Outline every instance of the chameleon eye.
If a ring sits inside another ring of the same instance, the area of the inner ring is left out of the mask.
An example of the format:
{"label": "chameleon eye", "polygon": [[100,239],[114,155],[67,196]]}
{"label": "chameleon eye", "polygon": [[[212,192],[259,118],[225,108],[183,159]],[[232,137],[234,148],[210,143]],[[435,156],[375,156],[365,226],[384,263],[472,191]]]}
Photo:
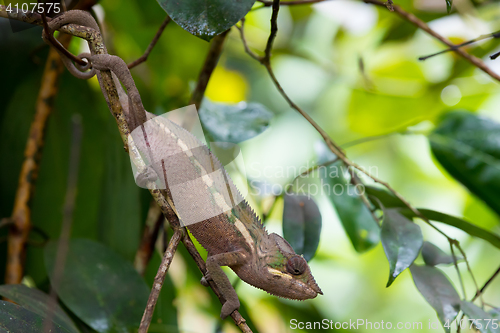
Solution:
{"label": "chameleon eye", "polygon": [[307,266],[307,264],[304,258],[300,256],[293,256],[293,257],[289,259],[287,263],[286,268],[289,273],[293,275],[299,275],[303,274],[306,270]]}

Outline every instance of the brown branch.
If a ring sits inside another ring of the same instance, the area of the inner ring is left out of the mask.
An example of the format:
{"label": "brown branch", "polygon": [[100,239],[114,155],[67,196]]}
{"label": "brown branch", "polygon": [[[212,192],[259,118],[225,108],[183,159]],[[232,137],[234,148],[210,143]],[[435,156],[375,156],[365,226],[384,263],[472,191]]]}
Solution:
{"label": "brown branch", "polygon": [[420,57],[417,59],[422,61],[435,56],[463,47],[485,39],[492,38],[500,38],[500,31],[482,35],[478,37],[467,41],[460,44],[453,45],[453,46],[438,52],[425,56]]}
{"label": "brown branch", "polygon": [[[270,61],[267,62],[262,62],[275,86],[282,96],[288,103],[291,107],[301,114],[318,132],[321,135],[327,146],[332,152],[348,166],[357,169],[365,174],[375,182],[384,186],[408,207],[413,213],[446,238],[450,243],[454,243],[460,249],[459,242],[451,238],[431,223],[430,220],[414,207],[400,194],[387,183],[372,175],[360,166],[348,159],[344,152],[329,136],[305,111],[292,101],[286,93],[277,79],[272,69]],[[270,41],[275,33],[275,28],[273,28],[277,23],[277,11],[279,10],[279,6],[273,8],[273,12],[271,26]],[[364,0],[367,1],[373,1],[385,7],[385,4],[376,0]],[[402,11],[398,6],[394,6],[395,11]],[[406,13],[409,15],[416,19],[413,15]],[[276,2],[280,0],[273,0]]]}
{"label": "brown branch", "polygon": [[159,206],[153,201],[151,201],[149,210],[140,244],[136,253],[134,264],[135,269],[140,273],[138,274],[144,275],[147,266],[151,258],[154,251],[155,245],[161,225],[163,224],[165,218],[162,214]]}
{"label": "brown branch", "polygon": [[280,0],[273,0],[272,5],[272,9],[271,24],[270,33],[266,46],[264,53],[264,57],[260,60],[263,64],[268,65],[270,64],[271,51],[272,51],[273,44],[277,34],[278,29],[277,22],[278,15],[280,7]]}
{"label": "brown branch", "polygon": [[153,316],[154,310],[156,304],[168,270],[179,243],[182,237],[183,231],[182,229],[176,229],[173,235],[165,252],[157,273],[154,280],[153,285],[147,304],[146,308],[141,321],[139,329],[139,333],[147,333],[149,326]]}
{"label": "brown branch", "polygon": [[477,292],[471,300],[471,302],[472,302],[483,293],[484,293],[485,290],[496,277],[500,275],[500,266],[493,274],[485,283],[481,289]]}
{"label": "brown branch", "polygon": [[[59,80],[61,74],[63,70],[63,64],[56,50],[51,48],[47,59],[37,100],[35,114],[31,124],[27,142],[24,153],[25,158],[22,165],[11,219],[14,223],[9,230],[7,257],[7,263],[5,279],[5,284],[20,284],[23,277],[24,269],[24,263],[26,252],[26,245],[32,225],[30,204],[33,197],[34,189],[38,174],[40,158],[44,143],[46,126],[48,118],[54,107],[55,98],[58,92]],[[71,36],[65,34],[61,36],[62,45],[69,45]]]}
{"label": "brown branch", "polygon": [[[117,122],[119,132],[126,147],[127,145],[127,136],[131,133],[128,127],[115,83],[109,70],[101,70],[101,84],[103,91],[107,96],[108,105]],[[86,39],[89,43],[89,47],[94,54],[105,54],[106,50],[100,33],[91,28],[73,24],[68,24],[61,27],[59,30],[81,38]],[[151,194],[174,230],[179,230],[179,220],[164,194],[159,189],[150,189]],[[0,5],[0,17],[5,17],[33,24],[42,25],[42,21],[39,15],[31,12],[10,14],[5,11],[5,6]],[[197,265],[204,275],[206,271],[205,263],[188,237],[184,237],[183,242],[186,246],[189,252],[196,260]],[[242,332],[251,332],[250,328],[246,324],[245,319],[240,315],[238,311],[234,311],[231,316]],[[222,302],[221,294],[216,285],[210,282],[210,286]]]}
{"label": "brown branch", "polygon": [[198,111],[208,84],[210,78],[212,74],[218,63],[218,61],[222,52],[225,41],[229,31],[229,29],[218,36],[214,37],[211,44],[203,66],[198,77],[197,85],[194,90],[191,98],[188,104],[195,104]]}
{"label": "brown branch", "polygon": [[[198,81],[188,105],[194,104],[197,111],[199,111],[210,78],[218,63],[227,36],[230,30],[228,30],[213,38],[203,66],[198,77]],[[198,114],[193,110],[189,109],[184,118],[182,125],[183,128],[190,130],[198,118]]]}
{"label": "brown branch", "polygon": [[236,26],[236,27],[240,32],[241,39],[243,43],[244,48],[247,54],[249,54],[251,57],[260,62],[262,57],[251,51],[249,47],[245,37],[244,30],[245,18],[242,18],[241,21],[241,27]]}
{"label": "brown branch", "polygon": [[[328,1],[326,0],[295,0],[293,1],[289,1],[281,2],[280,5],[301,5],[319,3],[319,2]],[[273,5],[273,1],[267,0],[257,0],[260,2],[265,6],[263,7],[268,7]]]}
{"label": "brown branch", "polygon": [[[398,5],[392,5],[392,7],[397,14],[401,17],[419,28],[440,41],[449,47],[453,49],[456,45],[433,30],[424,22],[411,13],[407,12]],[[493,71],[480,59],[474,56],[469,54],[460,48],[456,48],[451,51],[453,51],[461,56],[472,64],[480,69],[496,80],[500,82],[500,76]],[[383,7],[386,7],[386,3],[378,0],[363,0],[363,2],[372,4]]]}
{"label": "brown branch", "polygon": [[[204,261],[198,252],[195,246],[187,233],[183,239],[183,243],[201,271],[205,277],[206,274],[206,265]],[[238,311],[234,311],[231,315],[233,320],[243,333],[252,333],[251,329],[247,325],[245,320]],[[207,281],[214,292],[219,299],[222,304],[226,301],[225,300],[219,290],[215,283],[211,280]]]}
{"label": "brown branch", "polygon": [[167,16],[159,28],[157,32],[149,45],[143,55],[134,61],[129,64],[128,65],[129,70],[130,69],[146,61],[149,55],[154,47],[161,36],[164,30],[171,20],[171,19],[167,14]]}
{"label": "brown branch", "polygon": [[63,218],[61,232],[56,255],[56,260],[51,282],[51,288],[49,297],[48,310],[43,332],[51,332],[52,324],[52,319],[54,315],[57,303],[57,296],[56,289],[59,285],[61,280],[68,251],[74,209],[77,193],[78,171],[80,164],[80,157],[82,134],[82,129],[81,116],[75,115],[72,120],[72,139],[70,149],[70,157],[68,171],[68,179],[64,205],[63,212]]}

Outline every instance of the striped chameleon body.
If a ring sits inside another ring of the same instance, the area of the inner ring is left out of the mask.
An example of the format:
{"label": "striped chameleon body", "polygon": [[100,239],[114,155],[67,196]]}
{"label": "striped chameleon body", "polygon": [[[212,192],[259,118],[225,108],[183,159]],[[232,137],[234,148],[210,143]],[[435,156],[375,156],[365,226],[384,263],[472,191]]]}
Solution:
{"label": "striped chameleon body", "polygon": [[[162,117],[155,117],[144,124],[145,133],[140,126],[135,131],[134,141],[141,151],[148,152],[146,141],[141,139],[146,133],[151,151],[143,154],[153,156],[149,160],[150,170],[139,177],[149,174],[148,178],[167,190],[167,196],[172,199],[182,221],[208,253],[207,262],[208,276],[201,280],[206,286],[206,279],[212,279],[217,285],[226,300],[221,310],[221,318],[225,318],[238,308],[240,304],[237,296],[227,277],[222,271],[221,266],[228,266],[244,281],[271,294],[282,297],[301,300],[313,298],[322,293],[315,281],[304,258],[296,254],[286,240],[274,233],[268,234],[259,219],[249,205],[241,196],[221,164],[210,150],[189,132],[172,122]],[[207,215],[198,214],[200,210],[211,212]],[[176,192],[181,193],[181,197],[176,196]]]}
{"label": "striped chameleon body", "polygon": [[[132,135],[135,146],[130,149],[133,159],[141,155],[150,166],[141,170],[137,177],[138,184],[155,184],[165,190],[167,199],[179,215],[180,220],[186,225],[193,235],[208,252],[207,263],[207,275],[201,280],[205,285],[207,279],[212,279],[220,290],[225,300],[221,312],[221,318],[225,318],[239,308],[240,303],[236,294],[221,266],[228,266],[244,281],[271,294],[282,297],[301,300],[313,298],[322,293],[315,281],[304,258],[296,254],[290,245],[281,237],[274,233],[268,234],[258,218],[247,203],[241,196],[220,163],[210,150],[190,133],[174,123],[146,112],[127,66],[121,58],[107,54],[104,47],[104,54],[96,54],[91,44],[92,54],[80,54],[81,58],[87,59],[90,65],[85,68],[76,68],[63,53],[61,56],[65,65],[72,74],[80,78],[87,79],[97,74],[103,92],[111,110],[111,104],[107,97],[106,88],[101,79],[99,71],[108,70],[112,71],[121,104],[123,108],[129,128],[139,135]],[[51,32],[66,24],[74,23],[100,31],[93,17],[86,12],[70,10],[48,22]],[[122,83],[127,91],[126,95],[118,81]],[[90,72],[80,72],[89,68]]]}

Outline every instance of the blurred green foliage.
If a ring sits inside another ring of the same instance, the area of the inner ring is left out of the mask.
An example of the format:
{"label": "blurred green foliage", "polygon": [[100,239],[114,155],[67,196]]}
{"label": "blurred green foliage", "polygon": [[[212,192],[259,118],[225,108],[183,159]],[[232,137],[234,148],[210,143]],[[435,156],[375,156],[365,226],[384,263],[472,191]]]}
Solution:
{"label": "blurred green foliage", "polygon": [[[312,5],[282,6],[278,20],[279,30],[273,50],[272,64],[277,78],[291,99],[306,110],[335,141],[345,146],[348,157],[388,183],[429,218],[450,237],[461,241],[476,279],[481,286],[500,263],[498,206],[500,95],[499,83],[451,52],[420,62],[416,58],[444,49],[441,44],[385,8],[354,1],[346,2],[331,1]],[[262,332],[290,332],[293,318],[300,322],[329,320],[342,323],[361,319],[372,322],[422,322],[424,329],[412,328],[408,332],[436,331],[428,326],[437,320],[435,311],[425,302],[429,300],[443,322],[452,317],[442,309],[461,308],[468,317],[491,318],[496,312],[487,307],[488,313],[466,301],[477,291],[462,260],[459,265],[467,295],[463,295],[454,267],[419,266],[431,259],[418,257],[411,268],[418,291],[407,270],[394,272],[400,257],[388,255],[392,265],[388,264],[379,236],[379,227],[359,196],[340,196],[321,191],[312,193],[321,213],[322,229],[318,250],[310,263],[313,274],[325,295],[306,302],[283,301],[240,282],[236,288],[242,302],[241,312],[254,330]],[[103,248],[92,259],[96,261],[131,264],[137,250],[150,202],[149,193],[136,186],[113,119],[108,110],[95,78],[85,83],[64,72],[53,113],[49,120],[32,207],[32,223],[54,240],[59,237],[68,170],[72,115],[82,115],[84,133],[77,196],[71,237],[75,239],[85,238]],[[218,65],[211,78],[206,95],[213,103],[256,103],[267,116],[245,128],[246,119],[235,118],[233,126],[224,113],[203,122],[212,136],[240,142],[251,189],[249,200],[259,214],[266,216],[266,228],[280,234],[282,219],[281,199],[269,210],[270,196],[256,195],[254,183],[266,184],[276,194],[310,166],[335,158],[325,153],[318,159],[315,152],[324,152],[319,135],[287,104],[272,83],[263,67],[245,53],[238,31],[232,27]],[[42,43],[40,28],[13,31],[8,20],[0,19],[0,92],[0,218],[11,215],[21,163],[48,47]],[[210,44],[171,22],[146,62],[131,70],[147,110],[159,114],[187,105]],[[232,323],[218,320],[220,305],[214,294],[199,284],[201,274],[181,245],[171,267],[153,318],[150,332],[191,332],[237,331]],[[95,8],[109,52],[129,62],[141,56],[167,14],[156,1],[102,0]],[[498,2],[467,1],[451,6],[451,1],[403,0],[396,3],[429,24],[432,29],[457,43],[500,29]],[[271,9],[257,2],[246,17],[245,32],[249,48],[260,54],[264,50],[269,32]],[[26,283],[48,293],[51,284],[44,262],[44,248],[29,243],[26,260]],[[492,39],[463,48],[481,59],[498,74],[500,65],[487,57],[498,50],[498,40]],[[43,324],[41,315],[1,302],[0,318],[18,310],[20,323],[37,330]],[[334,178],[313,172],[301,182],[309,189],[318,189],[323,182],[347,186],[352,179],[346,172]],[[450,255],[447,240],[416,219],[424,239],[436,245],[440,256]],[[128,269],[127,278],[138,279],[133,285],[150,288],[161,257],[156,252],[148,267],[144,283]],[[366,193],[376,197],[388,208],[402,208],[401,200],[374,188]],[[60,295],[65,307],[80,331],[91,331],[89,323]],[[500,306],[500,279],[494,280],[483,297],[486,303]],[[123,277],[115,286],[123,300],[140,296]],[[3,279],[6,264],[6,242],[0,246],[0,279]],[[137,306],[130,317],[115,320],[118,328],[128,320],[136,322],[141,310]],[[69,50],[77,54],[84,49],[82,41],[74,39]],[[386,290],[388,267],[399,278]],[[368,326],[359,326],[356,331],[372,332]],[[371,186],[371,180],[359,175],[360,181]],[[414,219],[413,213],[403,209],[401,214]],[[5,240],[6,228],[0,230],[0,239]],[[106,300],[95,308],[113,305]],[[88,275],[93,269],[78,266]],[[94,283],[105,280],[96,273]],[[231,281],[238,278],[228,271]]]}

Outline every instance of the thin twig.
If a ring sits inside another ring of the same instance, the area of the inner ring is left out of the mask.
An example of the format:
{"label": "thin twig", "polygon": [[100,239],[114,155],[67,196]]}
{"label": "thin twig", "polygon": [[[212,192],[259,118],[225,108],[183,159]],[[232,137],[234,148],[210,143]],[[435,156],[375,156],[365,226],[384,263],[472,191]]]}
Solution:
{"label": "thin twig", "polygon": [[[458,241],[455,240],[453,245],[455,245],[462,255],[465,263],[466,263],[467,269],[473,281],[474,285],[476,289],[476,293],[479,296],[482,307],[484,308],[484,301],[483,299],[481,290],[480,290],[476,280],[469,263],[466,255],[463,249],[459,246]],[[465,299],[465,295],[464,293],[464,297]]]}
{"label": "thin twig", "polygon": [[160,228],[163,223],[165,219],[157,203],[151,200],[150,206],[146,220],[142,238],[134,259],[134,266],[140,275],[144,275],[147,266],[151,258],[154,251],[155,245],[159,232]]}
{"label": "thin twig", "polygon": [[[446,45],[450,47],[454,47],[455,45],[447,39],[442,36],[433,30],[424,22],[411,13],[407,12],[398,5],[393,5],[394,12],[407,21],[411,23]],[[470,54],[459,48],[452,50],[464,58],[472,64],[480,69],[496,80],[500,82],[500,76],[489,68],[482,60]],[[386,7],[386,3],[379,0],[363,0],[363,2],[372,4],[383,7]]]}
{"label": "thin twig", "polygon": [[[377,224],[378,225],[380,225],[380,218],[377,217],[373,208],[373,206],[370,202],[363,187],[363,191],[360,195],[360,197],[363,203],[366,207],[372,216],[372,217]],[[351,183],[355,186],[364,186],[364,185],[355,173],[354,169],[352,168],[348,168],[351,178]]]}
{"label": "thin twig", "polygon": [[453,260],[453,263],[458,276],[461,288],[462,289],[463,299],[466,299],[466,292],[462,277],[459,269],[457,261],[457,257],[454,250],[453,245],[451,242],[449,244]]}
{"label": "thin twig", "polygon": [[471,300],[472,303],[480,294],[484,293],[485,290],[496,277],[500,275],[500,266],[486,282],[483,286],[474,296]]}
{"label": "thin twig", "polygon": [[199,110],[204,95],[210,78],[212,74],[218,63],[227,36],[229,32],[229,29],[221,34],[214,37],[212,41],[203,66],[198,77],[197,83],[190,100],[188,104],[195,104],[197,110]]}
{"label": "thin twig", "polygon": [[[57,49],[69,59],[83,66],[87,65],[87,62],[74,55],[70,52],[61,44],[55,39],[53,35],[53,31],[50,30],[47,23],[47,19],[45,10],[43,10],[41,14],[41,18],[43,23],[44,33],[47,37],[47,38],[51,45]],[[36,0],[40,4],[40,0]]]}
{"label": "thin twig", "polygon": [[[192,241],[187,233],[183,238],[183,243],[191,256],[194,260],[205,277],[206,274],[206,265],[204,261],[196,249]],[[241,315],[238,311],[235,311],[230,315],[236,324],[240,329],[244,333],[250,333],[252,332],[246,323],[246,321]],[[213,280],[208,280],[209,285],[213,290],[216,295],[219,299],[221,303],[226,302]]]}
{"label": "thin twig", "polygon": [[72,118],[72,136],[69,165],[68,170],[68,180],[63,212],[63,218],[61,232],[56,257],[55,265],[51,281],[51,289],[49,297],[48,312],[44,326],[44,332],[51,332],[52,322],[57,302],[57,296],[56,289],[59,285],[61,280],[68,251],[74,209],[77,192],[78,172],[80,164],[80,156],[82,136],[82,124],[80,115],[74,115]]}
{"label": "thin twig", "polygon": [[280,0],[273,0],[272,5],[272,9],[271,24],[270,33],[266,46],[264,53],[264,57],[260,60],[263,64],[268,65],[270,64],[271,51],[272,51],[273,44],[277,34],[278,29],[277,20],[279,12],[280,6]]}
{"label": "thin twig", "polygon": [[197,83],[188,105],[194,104],[196,110],[189,108],[184,117],[182,127],[190,131],[198,118],[198,113],[202,103],[209,80],[218,63],[227,36],[230,30],[228,30],[213,38],[202,68],[198,77]]}
{"label": "thin twig", "polygon": [[500,31],[482,35],[478,37],[462,43],[460,44],[455,45],[451,47],[438,52],[433,54],[417,58],[422,61],[435,56],[451,51],[455,50],[459,48],[485,39],[492,38],[499,38],[500,36]]}
{"label": "thin twig", "polygon": [[247,54],[248,54],[253,58],[258,61],[262,60],[261,59],[261,57],[253,52],[254,51],[251,51],[249,47],[244,34],[244,30],[245,18],[242,18],[241,21],[241,26],[237,26],[236,24],[236,28],[240,31],[241,40],[243,41],[243,45]]}
{"label": "thin twig", "polygon": [[129,64],[128,63],[128,68],[130,69],[146,61],[149,55],[161,36],[164,30],[171,20],[170,16],[167,15],[167,16],[159,28],[151,42],[142,56],[137,59]]}
{"label": "thin twig", "polygon": [[[289,5],[287,6],[294,5],[302,5],[318,3],[321,2],[326,1],[328,0],[292,0],[294,1],[289,1],[281,2],[280,5]],[[269,0],[257,0],[260,2],[265,6],[263,7],[268,7],[273,5],[273,1]]]}
{"label": "thin twig", "polygon": [[[23,277],[24,271],[24,261],[26,253],[26,245],[32,225],[30,204],[32,200],[39,169],[39,163],[45,139],[45,131],[48,118],[53,110],[55,98],[58,92],[59,82],[60,76],[63,70],[63,65],[59,55],[55,49],[50,49],[41,82],[40,90],[37,98],[35,115],[31,124],[24,153],[25,158],[21,167],[11,220],[14,222],[9,231],[7,257],[8,257],[5,276],[5,284],[20,284]],[[63,45],[69,45],[71,36],[63,34],[60,38]]]}
{"label": "thin twig", "polygon": [[[270,61],[264,62],[261,61],[267,70],[270,77],[277,89],[290,106],[302,115],[318,132],[322,137],[329,149],[348,166],[355,168],[365,174],[374,181],[384,186],[407,206],[416,216],[420,218],[442,235],[447,238],[448,241],[458,242],[448,236],[438,228],[431,223],[430,220],[414,207],[400,194],[392,188],[389,184],[374,176],[360,166],[348,159],[344,152],[329,136],[308,114],[290,99],[275,76]],[[269,35],[268,45],[270,40],[274,39],[273,34],[274,36],[277,24],[277,11],[279,10],[279,6],[273,6],[273,11],[270,36]],[[380,2],[381,5],[385,6],[385,3]],[[400,7],[394,6],[395,10]],[[365,0],[368,1],[378,1],[376,0]],[[273,0],[276,2],[280,0]]]}
{"label": "thin twig", "polygon": [[[119,98],[118,92],[111,74],[110,70],[102,70],[101,73],[102,86],[106,94],[109,107],[116,120],[121,138],[127,147],[127,137],[130,132]],[[89,42],[89,48],[96,54],[105,54],[105,49],[102,38],[98,32],[91,28],[73,24],[66,24],[58,30],[85,39]],[[163,191],[156,189],[150,189],[150,193],[159,206],[172,227],[176,229],[179,224],[179,220],[174,211],[168,203]],[[7,12],[5,6],[0,5],[0,17],[4,17],[21,21],[32,24],[43,25],[40,15],[31,12],[23,13],[15,13],[11,14]],[[205,264],[189,237],[183,237],[183,242],[191,256],[196,259],[195,261],[201,272],[205,275],[206,271]],[[245,320],[237,310],[230,315],[242,332],[252,332],[248,326]],[[209,283],[212,289],[222,303],[224,301],[218,288],[214,283]]]}
{"label": "thin twig", "polygon": [[145,333],[147,332],[153,316],[154,310],[156,304],[168,270],[179,243],[182,237],[183,229],[176,229],[163,256],[162,261],[159,267],[153,283],[153,285],[140,325],[139,329],[139,333]]}

